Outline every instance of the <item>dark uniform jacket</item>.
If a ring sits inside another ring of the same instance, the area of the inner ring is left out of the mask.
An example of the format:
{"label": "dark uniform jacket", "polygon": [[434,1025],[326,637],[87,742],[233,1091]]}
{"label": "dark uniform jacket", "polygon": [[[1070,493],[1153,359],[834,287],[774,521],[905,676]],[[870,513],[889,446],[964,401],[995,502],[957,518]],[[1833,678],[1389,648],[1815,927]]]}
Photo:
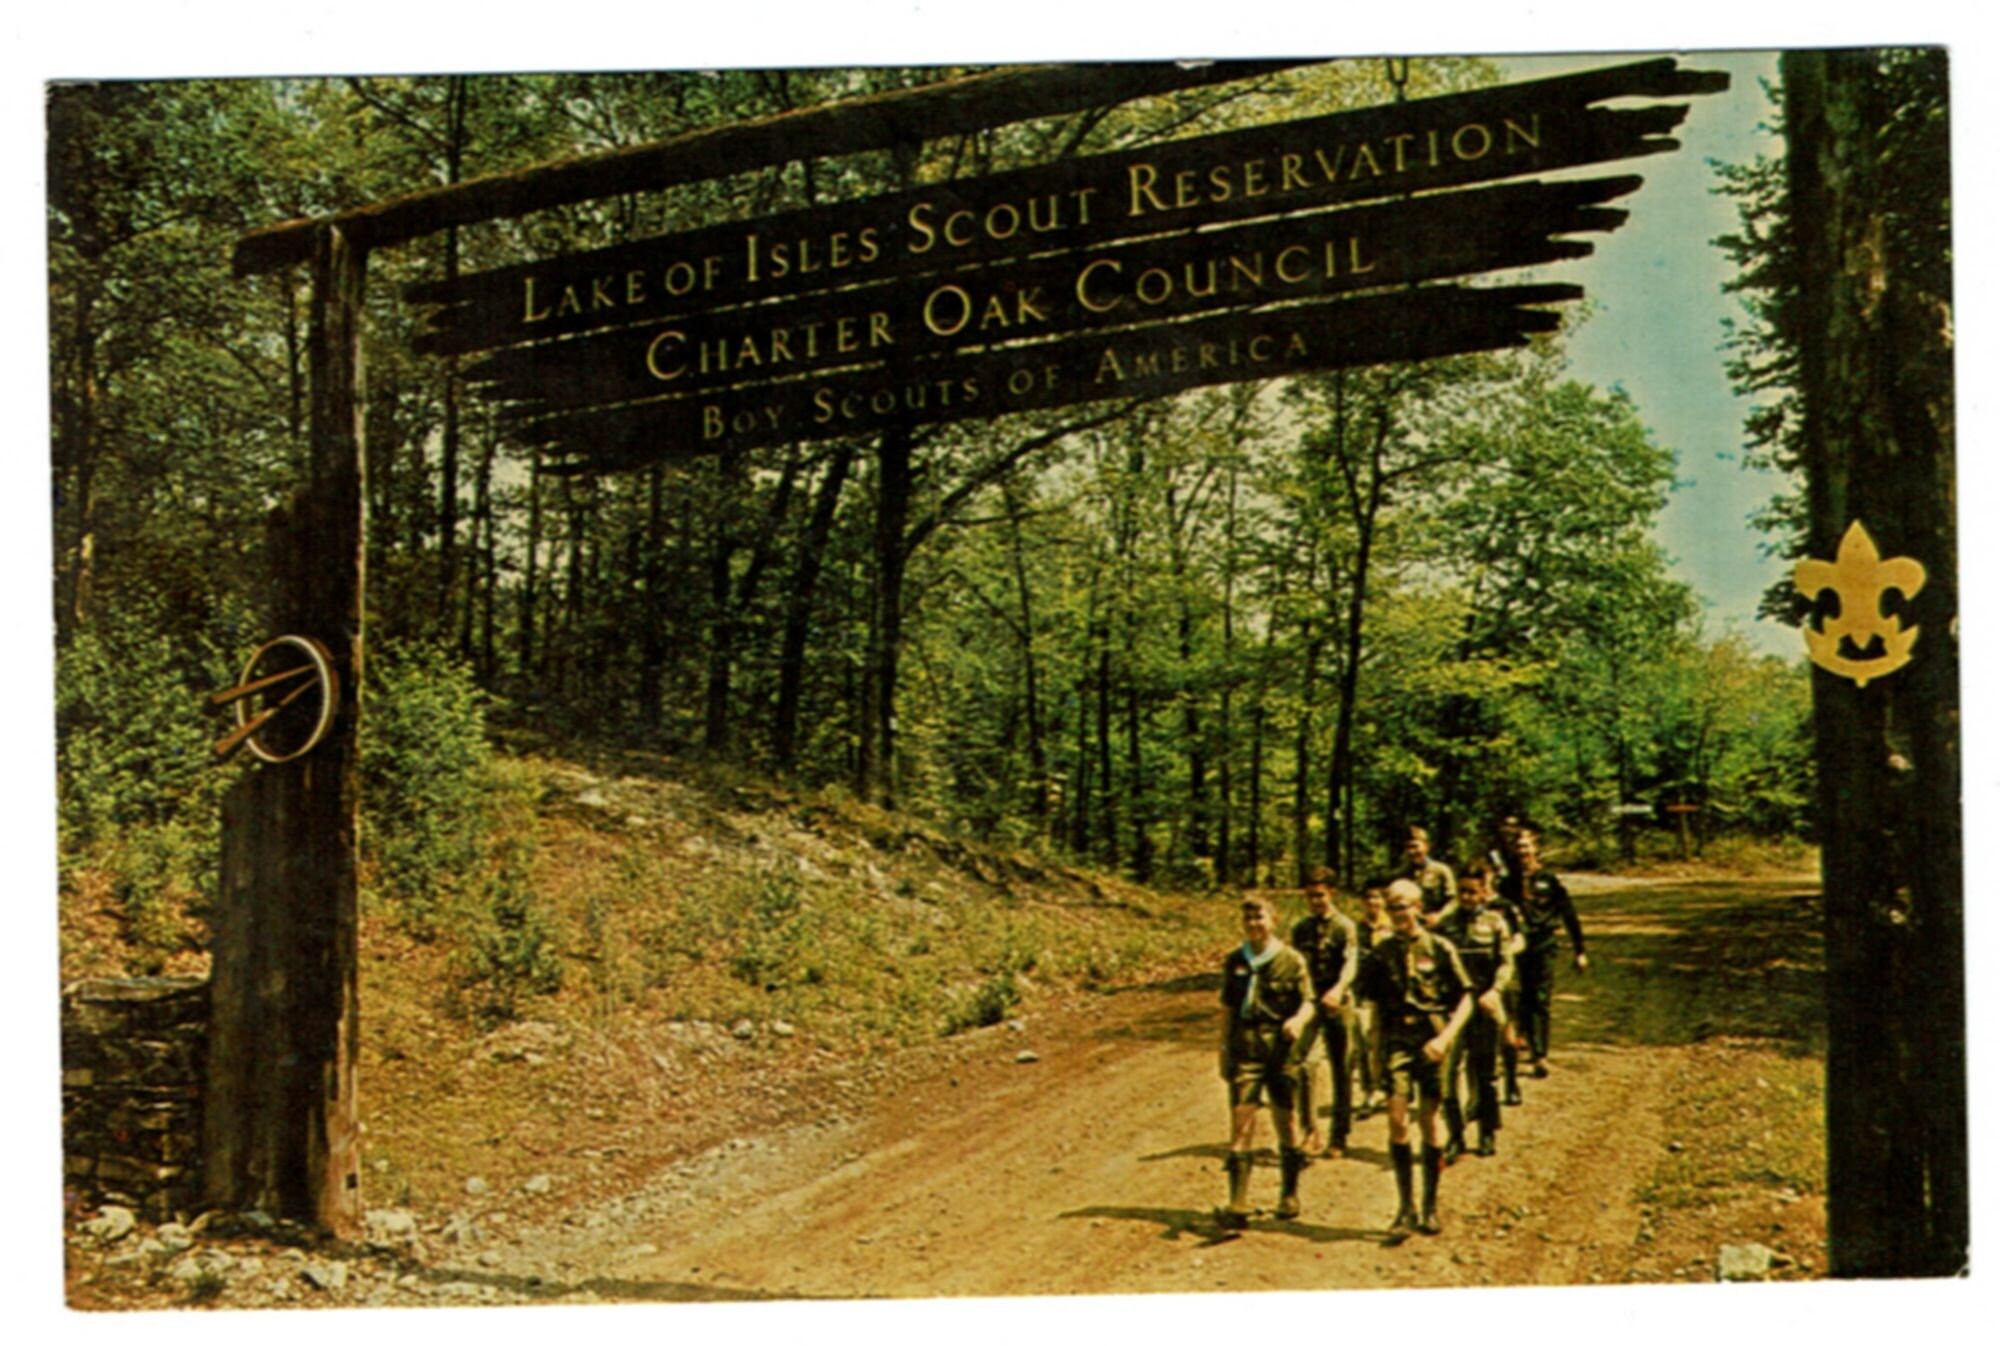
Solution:
{"label": "dark uniform jacket", "polygon": [[1554,950],[1560,930],[1566,930],[1574,953],[1584,952],[1584,939],[1579,920],[1571,898],[1561,881],[1552,871],[1542,869],[1529,876],[1511,875],[1503,881],[1502,894],[1521,911],[1527,948],[1544,953]]}
{"label": "dark uniform jacket", "polygon": [[1471,987],[1457,951],[1450,940],[1434,932],[1421,929],[1408,939],[1393,935],[1376,944],[1361,972],[1359,994],[1379,1005],[1382,1032],[1394,1036],[1430,1036],[1442,1030],[1455,1008]]}
{"label": "dark uniform jacket", "polygon": [[1343,972],[1351,972],[1358,958],[1358,932],[1354,922],[1337,910],[1325,917],[1309,916],[1292,927],[1291,944],[1306,960],[1315,998],[1322,996],[1340,982]]}
{"label": "dark uniform jacket", "polygon": [[1514,980],[1514,961],[1510,946],[1513,930],[1506,916],[1489,903],[1475,913],[1463,906],[1455,907],[1437,928],[1457,949],[1472,990],[1476,994],[1495,988],[1505,990]]}

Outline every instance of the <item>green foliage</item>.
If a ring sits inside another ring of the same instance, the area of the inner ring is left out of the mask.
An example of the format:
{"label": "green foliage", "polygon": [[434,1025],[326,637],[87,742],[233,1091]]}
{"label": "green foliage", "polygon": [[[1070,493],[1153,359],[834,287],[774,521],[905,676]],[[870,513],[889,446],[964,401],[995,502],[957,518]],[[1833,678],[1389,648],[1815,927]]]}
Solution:
{"label": "green foliage", "polygon": [[460,1003],[481,1026],[489,1027],[519,1018],[521,1003],[526,996],[551,994],[560,988],[564,976],[549,917],[527,878],[533,849],[515,838],[499,842],[492,869],[475,904],[462,919],[458,935],[464,941],[458,958]]}
{"label": "green foliage", "polygon": [[986,979],[973,988],[954,995],[947,1004],[942,1032],[947,1036],[1003,1022],[1020,1003],[1022,995],[1018,977],[1012,970],[1005,970]]}
{"label": "green foliage", "polygon": [[[1784,473],[1788,484],[1753,521],[1771,538],[1767,550],[1790,560],[1803,556],[1808,542],[1804,474],[1808,451],[1799,385],[1801,352],[1821,336],[1821,318],[1806,301],[1801,252],[1791,208],[1785,159],[1763,155],[1750,164],[1716,164],[1717,191],[1737,200],[1739,230],[1712,240],[1737,270],[1725,289],[1740,296],[1745,319],[1728,327],[1728,374],[1739,395],[1753,399],[1745,415],[1745,465]],[[1850,56],[1872,66],[1873,103],[1851,113],[1874,142],[1872,153],[1880,166],[1882,199],[1875,258],[1878,285],[1907,293],[1926,318],[1949,329],[1953,293],[1948,114],[1948,63],[1945,48],[1861,49]],[[1906,342],[1905,358],[1921,370],[1926,402],[1949,423],[1953,399],[1952,342]],[[1787,574],[1764,595],[1759,614],[1797,626],[1810,610]],[[1771,129],[1783,132],[1783,90],[1775,84],[1764,89],[1772,108]]]}
{"label": "green foliage", "polygon": [[397,903],[420,929],[437,912],[452,886],[476,869],[486,825],[488,747],[485,726],[485,698],[468,668],[431,648],[419,647],[387,653],[371,652],[361,766],[364,857],[374,865],[378,891]]}
{"label": "green foliage", "polygon": [[808,905],[797,871],[789,868],[772,868],[757,873],[749,882],[749,889],[735,933],[729,967],[734,978],[769,992],[796,985],[817,985],[827,977],[826,954],[821,942],[820,920]]}
{"label": "green foliage", "polygon": [[81,845],[104,833],[142,825],[159,825],[212,806],[226,777],[210,767],[209,741],[215,721],[202,713],[199,696],[228,680],[213,664],[139,615],[112,614],[57,653],[57,798],[66,844]]}
{"label": "green foliage", "polygon": [[215,857],[220,840],[213,820],[205,824],[178,821],[133,829],[110,849],[108,863],[113,882],[113,892],[126,921],[138,972],[146,976],[163,970],[166,956],[192,943],[193,930],[184,922],[187,915],[203,911],[214,896]]}

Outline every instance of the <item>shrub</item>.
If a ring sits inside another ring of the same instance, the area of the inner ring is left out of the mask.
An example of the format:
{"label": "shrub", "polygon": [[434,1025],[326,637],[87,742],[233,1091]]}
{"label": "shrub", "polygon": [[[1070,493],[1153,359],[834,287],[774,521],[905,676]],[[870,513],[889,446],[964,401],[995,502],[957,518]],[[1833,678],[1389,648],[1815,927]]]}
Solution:
{"label": "shrub", "polygon": [[371,863],[379,892],[400,904],[413,929],[426,934],[448,891],[477,866],[485,827],[489,751],[485,730],[485,700],[468,668],[432,648],[415,648],[371,654],[367,664],[368,692],[361,758],[364,860]]}
{"label": "shrub", "polygon": [[787,868],[763,869],[750,882],[749,899],[745,905],[729,970],[740,981],[772,992],[788,985],[820,983],[826,974],[818,919],[805,903],[798,874]]}
{"label": "shrub", "polygon": [[113,614],[79,634],[56,655],[58,807],[67,845],[81,845],[108,831],[171,821],[210,809],[224,773],[207,771],[212,722],[202,715],[198,701],[205,679],[220,685],[199,649],[191,649],[150,628],[139,616]]}
{"label": "shrub", "polygon": [[1022,994],[1017,975],[1011,968],[989,977],[973,989],[955,994],[946,1008],[943,1032],[947,1036],[1003,1022],[1020,1002]]}
{"label": "shrub", "polygon": [[562,970],[547,917],[526,879],[530,847],[512,839],[501,843],[493,870],[485,883],[480,902],[472,912],[465,945],[458,957],[463,1005],[483,1028],[520,1018],[520,1001],[527,995],[550,994],[561,988]]}

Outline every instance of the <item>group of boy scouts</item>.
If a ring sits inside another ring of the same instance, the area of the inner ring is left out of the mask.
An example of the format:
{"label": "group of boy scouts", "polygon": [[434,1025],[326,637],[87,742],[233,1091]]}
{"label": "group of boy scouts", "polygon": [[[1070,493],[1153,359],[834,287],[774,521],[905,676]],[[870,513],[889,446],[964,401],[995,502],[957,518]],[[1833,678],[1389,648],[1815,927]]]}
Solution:
{"label": "group of boy scouts", "polygon": [[[1258,1111],[1268,1105],[1277,1134],[1281,1176],[1277,1218],[1300,1217],[1299,1175],[1315,1159],[1343,1159],[1354,1116],[1385,1110],[1399,1202],[1384,1243],[1398,1245],[1413,1233],[1440,1234],[1437,1195],[1442,1172],[1467,1152],[1466,1123],[1476,1127],[1472,1153],[1494,1156],[1505,1105],[1519,1105],[1518,1061],[1524,1052],[1531,1077],[1546,1078],[1553,972],[1561,935],[1567,933],[1577,971],[1588,969],[1580,923],[1564,884],[1541,864],[1538,834],[1510,816],[1500,826],[1494,851],[1459,874],[1432,856],[1426,829],[1410,827],[1400,874],[1364,883],[1359,922],[1336,910],[1330,871],[1314,869],[1304,889],[1310,914],[1281,939],[1271,903],[1253,894],[1240,904],[1245,942],[1227,956],[1223,967],[1220,1067],[1230,1098],[1229,1201],[1216,1215],[1223,1229],[1243,1229],[1253,1212],[1249,1194]],[[1413,1150],[1410,1133],[1413,1103],[1422,1149]],[[1327,1103],[1331,1125],[1323,1138],[1317,1123]]]}

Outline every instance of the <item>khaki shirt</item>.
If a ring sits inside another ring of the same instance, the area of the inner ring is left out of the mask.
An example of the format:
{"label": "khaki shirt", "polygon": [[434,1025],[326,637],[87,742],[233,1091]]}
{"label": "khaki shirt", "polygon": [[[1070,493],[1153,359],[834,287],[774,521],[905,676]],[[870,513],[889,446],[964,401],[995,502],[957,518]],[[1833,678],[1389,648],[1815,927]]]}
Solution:
{"label": "khaki shirt", "polygon": [[1420,1032],[1427,1037],[1443,1029],[1447,1020],[1471,986],[1452,941],[1431,931],[1421,930],[1411,937],[1394,936],[1377,944],[1361,974],[1360,995],[1377,1003],[1384,1031],[1406,1036]]}
{"label": "khaki shirt", "polygon": [[1358,936],[1355,923],[1337,910],[1325,917],[1309,916],[1293,926],[1291,944],[1306,960],[1315,996],[1322,996],[1346,977],[1350,980],[1358,959]]}
{"label": "khaki shirt", "polygon": [[1489,989],[1506,990],[1514,980],[1514,961],[1510,948],[1513,932],[1506,916],[1488,904],[1475,914],[1465,907],[1458,907],[1438,925],[1438,932],[1450,940],[1457,950],[1474,992],[1479,993]]}
{"label": "khaki shirt", "polygon": [[1220,1002],[1230,1011],[1235,1026],[1277,1025],[1291,1018],[1311,994],[1310,974],[1305,959],[1294,949],[1281,943],[1273,957],[1259,968],[1253,969],[1240,946],[1230,952],[1224,963]]}
{"label": "khaki shirt", "polygon": [[1420,867],[1406,866],[1403,876],[1417,883],[1423,894],[1423,908],[1426,913],[1437,913],[1454,901],[1456,890],[1456,881],[1452,868],[1433,858]]}

